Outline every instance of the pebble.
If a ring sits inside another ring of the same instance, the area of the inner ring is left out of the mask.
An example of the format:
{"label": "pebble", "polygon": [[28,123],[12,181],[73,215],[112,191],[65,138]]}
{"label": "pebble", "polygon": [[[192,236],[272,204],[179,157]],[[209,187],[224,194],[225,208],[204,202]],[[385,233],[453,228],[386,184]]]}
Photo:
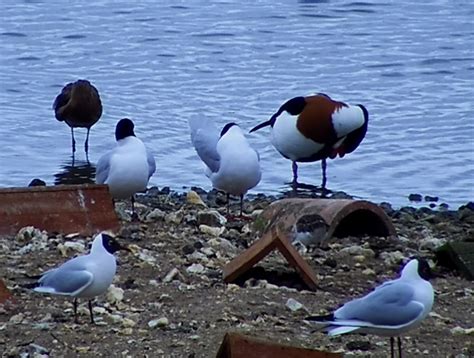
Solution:
{"label": "pebble", "polygon": [[110,286],[107,291],[106,298],[108,302],[115,305],[116,304],[122,301],[123,301],[124,295],[124,291],[123,289],[112,284]]}
{"label": "pebble", "polygon": [[303,308],[304,306],[303,304],[296,300],[292,298],[289,298],[286,303],[285,306],[293,312],[295,312]]}
{"label": "pebble", "polygon": [[202,224],[200,225],[199,226],[199,230],[203,233],[209,235],[209,236],[218,237],[225,231],[225,227],[213,227],[206,225]]}
{"label": "pebble", "polygon": [[25,317],[23,313],[19,313],[15,315],[14,314],[11,318],[10,316],[9,322],[13,324],[19,324],[23,321],[24,317]]}
{"label": "pebble", "polygon": [[166,215],[165,218],[165,222],[175,224],[177,225],[180,224],[183,219],[184,215],[182,211],[180,210],[181,211],[172,212]]}
{"label": "pebble", "polygon": [[58,244],[57,248],[63,257],[67,257],[71,256],[72,253],[84,253],[85,251],[85,246],[83,242],[81,241],[67,241],[63,243],[65,244]]}
{"label": "pebble", "polygon": [[186,196],[186,202],[190,204],[200,206],[207,207],[207,206],[203,201],[199,195],[194,191],[192,190],[188,192]]}
{"label": "pebble", "polygon": [[30,343],[29,346],[30,347],[36,352],[34,353],[44,354],[48,354],[49,350],[48,349],[44,347],[34,343]]}
{"label": "pebble", "polygon": [[166,216],[166,213],[160,209],[156,208],[151,211],[151,212],[147,214],[144,220],[145,222],[149,222],[160,221],[164,220]]}
{"label": "pebble", "polygon": [[137,322],[129,318],[123,318],[121,321],[122,326],[126,328],[130,328],[136,326]]}
{"label": "pebble", "polygon": [[169,325],[169,320],[165,317],[161,317],[161,318],[150,320],[147,324],[149,328],[153,329],[157,327],[162,328],[163,328]]}
{"label": "pebble", "polygon": [[466,329],[459,326],[456,326],[450,330],[453,335],[474,335],[474,327]]}
{"label": "pebble", "polygon": [[165,283],[169,283],[169,282],[173,281],[176,276],[179,275],[179,271],[176,267],[172,269],[166,274],[162,281]]}
{"label": "pebble", "polygon": [[196,274],[200,274],[204,272],[204,266],[200,264],[193,264],[187,268],[186,271],[189,273]]}
{"label": "pebble", "polygon": [[399,251],[396,251],[392,252],[383,252],[380,254],[380,258],[386,262],[384,263],[390,266],[394,265],[398,264],[397,265],[405,259],[405,257],[403,253]]}
{"label": "pebble", "polygon": [[211,210],[207,211],[200,211],[197,215],[197,221],[198,225],[205,225],[213,227],[220,227],[226,224],[227,223],[227,219],[216,210]]}
{"label": "pebble", "polygon": [[353,256],[362,256],[366,258],[371,258],[375,257],[375,252],[371,249],[361,247],[363,246],[356,245],[352,245],[354,246],[345,247],[340,250],[339,253],[340,254],[344,256],[350,255]]}

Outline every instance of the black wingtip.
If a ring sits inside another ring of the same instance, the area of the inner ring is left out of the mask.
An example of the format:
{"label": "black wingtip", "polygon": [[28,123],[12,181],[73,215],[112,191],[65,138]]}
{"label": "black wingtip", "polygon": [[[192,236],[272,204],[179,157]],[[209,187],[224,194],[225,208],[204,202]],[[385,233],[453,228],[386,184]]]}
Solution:
{"label": "black wingtip", "polygon": [[41,285],[37,282],[32,282],[34,283],[27,283],[17,284],[21,287],[27,289],[33,289],[40,286]]}
{"label": "black wingtip", "polygon": [[329,322],[334,321],[334,315],[332,314],[327,314],[329,315],[315,316],[309,316],[304,319],[305,321],[324,322]]}

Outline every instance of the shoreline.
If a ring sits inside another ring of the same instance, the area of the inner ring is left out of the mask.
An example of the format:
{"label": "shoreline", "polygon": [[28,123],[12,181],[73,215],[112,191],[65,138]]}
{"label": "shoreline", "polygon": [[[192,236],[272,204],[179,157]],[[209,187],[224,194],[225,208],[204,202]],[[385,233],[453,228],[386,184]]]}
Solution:
{"label": "shoreline", "polygon": [[[344,237],[331,240],[326,249],[314,247],[299,252],[317,275],[318,289],[310,292],[301,282],[300,278],[281,255],[273,252],[256,265],[256,270],[239,282],[227,284],[223,280],[223,267],[258,239],[251,222],[222,220],[225,209],[225,194],[194,188],[199,196],[176,192],[166,188],[150,188],[147,193],[138,195],[137,208],[141,222],[130,222],[130,201],[118,201],[115,206],[122,227],[118,239],[133,248],[133,254],[119,253],[117,275],[108,294],[98,298],[93,306],[97,325],[86,324],[88,317],[87,303],[80,301],[80,324],[73,324],[71,299],[37,294],[23,288],[19,284],[26,273],[34,275],[88,250],[89,238],[78,235],[34,232],[28,235],[0,238],[0,264],[5,282],[19,303],[18,309],[8,314],[0,313],[3,337],[0,341],[0,348],[13,357],[40,348],[51,356],[140,356],[205,358],[215,356],[226,332],[239,332],[285,344],[341,353],[348,357],[357,356],[386,357],[389,351],[388,339],[377,336],[347,335],[331,338],[302,322],[308,314],[324,314],[350,299],[364,295],[381,282],[398,276],[402,262],[415,255],[427,257],[439,276],[432,283],[436,292],[433,310],[420,327],[402,336],[405,355],[412,357],[440,356],[465,357],[474,355],[473,332],[474,318],[465,313],[471,312],[474,295],[474,282],[466,280],[455,271],[436,265],[434,251],[446,242],[469,241],[474,237],[474,211],[471,203],[458,210],[444,211],[406,207],[395,211],[389,204],[381,206],[393,222],[398,237]],[[244,210],[253,218],[273,201],[275,197],[260,194],[245,199]],[[234,201],[233,212],[237,210],[239,201]]]}

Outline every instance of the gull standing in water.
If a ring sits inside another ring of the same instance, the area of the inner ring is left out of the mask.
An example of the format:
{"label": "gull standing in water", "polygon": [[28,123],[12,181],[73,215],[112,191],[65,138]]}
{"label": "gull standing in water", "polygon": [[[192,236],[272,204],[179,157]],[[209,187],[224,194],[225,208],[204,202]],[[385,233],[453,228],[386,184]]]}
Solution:
{"label": "gull standing in water", "polygon": [[366,296],[348,302],[331,314],[322,316],[312,316],[305,319],[319,326],[333,336],[352,332],[373,334],[390,337],[391,349],[391,357],[394,358],[394,337],[397,336],[399,357],[402,357],[400,334],[404,333],[420,325],[421,321],[426,318],[432,308],[434,297],[433,287],[428,280],[433,276],[428,264],[424,259],[416,258],[409,261],[402,270],[400,278],[383,283]]}
{"label": "gull standing in water", "polygon": [[226,192],[227,196],[227,212],[229,215],[229,196],[232,195],[240,196],[240,215],[242,218],[243,206],[243,197],[246,192],[257,185],[261,178],[261,171],[259,161],[259,156],[256,150],[251,147],[239,126],[235,122],[227,123],[219,133],[212,121],[198,118],[193,118],[188,121],[191,131],[191,139],[197,153],[201,159],[206,165],[206,176],[209,177],[214,188]]}
{"label": "gull standing in water", "polygon": [[75,322],[78,323],[77,312],[77,298],[84,298],[88,300],[91,323],[94,323],[92,307],[92,301],[95,297],[104,294],[112,282],[116,272],[116,260],[113,254],[119,250],[125,250],[130,251],[129,249],[120,245],[116,240],[106,233],[100,233],[94,238],[90,254],[76,257],[64,263],[57,268],[49,270],[42,274],[37,283],[28,286],[37,292],[58,295],[74,297],[74,310]]}
{"label": "gull standing in water", "polygon": [[124,118],[119,121],[116,126],[115,135],[117,143],[116,147],[105,154],[98,160],[96,171],[96,184],[108,184],[111,195],[115,199],[122,199],[131,198],[132,206],[132,218],[136,218],[136,214],[134,208],[134,194],[138,192],[146,190],[147,185],[150,178],[156,170],[156,166],[154,157],[147,149],[142,141],[135,136],[134,129],[134,124],[129,118]]}
{"label": "gull standing in water", "polygon": [[58,121],[64,121],[71,129],[73,157],[76,150],[74,134],[74,128],[87,128],[87,134],[84,149],[88,157],[88,147],[90,128],[98,121],[102,114],[102,105],[98,90],[87,80],[80,80],[70,83],[64,86],[61,92],[56,98],[53,105],[55,116]]}

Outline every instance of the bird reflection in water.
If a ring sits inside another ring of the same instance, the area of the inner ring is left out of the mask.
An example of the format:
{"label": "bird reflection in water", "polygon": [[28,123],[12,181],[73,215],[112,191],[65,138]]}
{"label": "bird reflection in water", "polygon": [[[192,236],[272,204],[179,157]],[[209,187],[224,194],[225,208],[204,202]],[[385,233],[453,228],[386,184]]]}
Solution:
{"label": "bird reflection in water", "polygon": [[80,160],[75,160],[73,155],[71,159],[61,165],[61,171],[53,175],[55,178],[54,182],[56,186],[62,184],[66,185],[89,184],[94,184],[95,175],[96,167],[88,161]]}

